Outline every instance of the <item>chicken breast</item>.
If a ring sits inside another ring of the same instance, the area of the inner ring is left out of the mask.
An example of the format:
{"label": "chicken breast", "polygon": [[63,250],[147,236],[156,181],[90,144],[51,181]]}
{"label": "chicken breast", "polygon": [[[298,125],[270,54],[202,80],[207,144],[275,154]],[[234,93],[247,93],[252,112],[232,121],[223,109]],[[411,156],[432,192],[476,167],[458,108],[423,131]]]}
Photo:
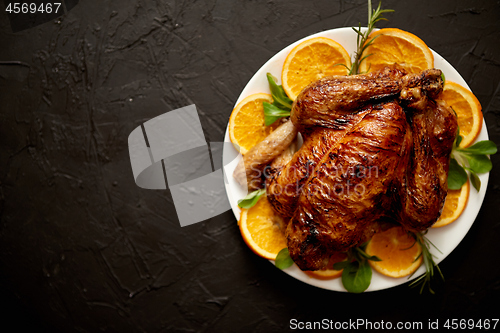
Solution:
{"label": "chicken breast", "polygon": [[[364,89],[364,102],[381,98],[380,94],[391,95],[387,92],[383,94],[380,89],[369,94],[365,91],[375,86],[381,87],[387,84],[392,87],[403,78],[406,73],[402,69],[395,67],[387,67],[382,70],[363,75],[349,76],[335,76],[323,79],[313,83],[304,89],[294,104],[291,118],[295,126],[300,129],[304,141],[301,148],[286,165],[271,167],[266,178],[267,197],[277,212],[286,217],[291,217],[296,207],[296,204],[302,188],[309,178],[319,161],[331,147],[335,145],[357,124],[368,114],[370,108],[360,108],[361,103],[355,98],[363,93],[355,90]],[[393,92],[401,88],[391,88]]]}
{"label": "chicken breast", "polygon": [[387,192],[393,182],[405,141],[409,142],[411,138],[405,113],[397,102],[389,102],[370,106],[370,112],[348,133],[335,145],[330,147],[328,152],[319,162],[310,179],[304,187],[297,203],[297,207],[286,229],[288,249],[293,260],[302,270],[315,270],[324,266],[333,251],[344,251],[358,244],[367,225],[385,215],[390,204]]}

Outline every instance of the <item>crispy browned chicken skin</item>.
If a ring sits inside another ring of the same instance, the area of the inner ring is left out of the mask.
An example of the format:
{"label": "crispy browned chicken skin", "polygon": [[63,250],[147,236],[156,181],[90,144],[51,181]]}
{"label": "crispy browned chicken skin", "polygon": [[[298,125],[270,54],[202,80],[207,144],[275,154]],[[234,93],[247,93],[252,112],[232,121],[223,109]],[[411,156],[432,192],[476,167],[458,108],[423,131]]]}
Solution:
{"label": "crispy browned chicken skin", "polygon": [[433,69],[417,74],[405,75],[404,71],[393,68],[387,68],[382,71],[366,75],[328,77],[311,84],[302,91],[293,105],[291,120],[304,137],[304,144],[293,156],[279,159],[273,163],[270,174],[266,181],[267,196],[276,211],[289,220],[286,232],[288,248],[292,258],[302,270],[317,270],[325,265],[333,251],[344,251],[356,245],[361,241],[366,228],[381,219],[392,219],[412,231],[419,231],[430,227],[439,217],[447,192],[447,175],[451,150],[457,128],[456,116],[445,103],[436,99],[442,88],[441,71]]}

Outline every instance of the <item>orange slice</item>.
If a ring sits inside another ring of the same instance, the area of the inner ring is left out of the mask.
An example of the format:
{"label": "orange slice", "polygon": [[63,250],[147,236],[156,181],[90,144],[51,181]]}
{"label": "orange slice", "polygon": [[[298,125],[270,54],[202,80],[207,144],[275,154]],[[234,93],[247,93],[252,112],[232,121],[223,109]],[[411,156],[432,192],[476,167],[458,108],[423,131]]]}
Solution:
{"label": "orange slice", "polygon": [[360,72],[375,71],[389,65],[398,64],[411,73],[418,73],[426,69],[433,68],[434,64],[434,58],[432,52],[424,42],[418,37],[411,33],[395,28],[381,29],[370,34],[368,41],[375,37],[377,38],[364,50],[362,57],[369,55],[366,59],[361,62],[360,67]]}
{"label": "orange slice", "polygon": [[382,232],[376,233],[369,242],[365,250],[367,254],[378,257],[383,261],[369,261],[370,265],[378,272],[387,276],[397,278],[407,276],[416,271],[422,262],[422,256],[420,255],[422,251],[421,247],[412,236],[407,233],[403,227],[394,227]]}
{"label": "orange slice", "polygon": [[469,196],[470,188],[469,180],[460,189],[456,190],[448,190],[448,192],[442,212],[440,217],[437,221],[431,228],[436,228],[445,226],[451,223],[457,219],[461,215],[465,208],[467,204]]}
{"label": "orange slice", "polygon": [[315,271],[305,271],[306,274],[314,278],[322,280],[328,280],[340,277],[343,270],[337,270],[333,269],[333,264],[343,261],[347,259],[347,254],[342,252],[337,252],[331,256],[329,261],[327,265],[324,269]]}
{"label": "orange slice", "polygon": [[267,259],[274,260],[279,252],[281,250],[287,246],[284,234],[284,226],[283,219],[273,209],[266,196],[262,196],[254,206],[248,209],[242,209],[239,224],[240,231],[245,242],[257,255]]}
{"label": "orange slice", "polygon": [[294,47],[287,57],[284,63],[282,73],[282,84],[283,88],[290,99],[295,100],[299,93],[309,84],[323,77],[331,75],[346,75],[348,72],[345,67],[337,64],[342,64],[348,66],[351,64],[349,55],[342,45],[328,38],[322,37],[317,37],[306,40]]}
{"label": "orange slice", "polygon": [[274,102],[270,94],[261,93],[257,93],[244,98],[232,111],[229,122],[229,132],[230,140],[241,153],[244,154],[250,149],[270,134],[279,124],[279,122],[267,127],[264,122],[264,117],[263,102],[265,101],[270,103]]}
{"label": "orange slice", "polygon": [[460,147],[465,148],[469,146],[474,142],[481,131],[483,120],[482,108],[479,101],[471,91],[456,83],[446,80],[442,93],[439,97],[446,101],[453,109],[457,115],[460,134],[463,138],[460,144]]}

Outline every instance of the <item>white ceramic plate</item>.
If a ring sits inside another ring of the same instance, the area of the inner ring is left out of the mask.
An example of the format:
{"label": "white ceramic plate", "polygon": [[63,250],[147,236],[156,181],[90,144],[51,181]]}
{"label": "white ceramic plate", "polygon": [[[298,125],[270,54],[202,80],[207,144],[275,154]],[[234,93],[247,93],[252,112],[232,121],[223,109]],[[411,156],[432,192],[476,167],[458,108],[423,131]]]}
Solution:
{"label": "white ceramic plate", "polygon": [[[481,174],[480,178],[482,185],[479,193],[471,186],[470,195],[467,207],[460,217],[454,222],[447,226],[429,230],[427,237],[442,253],[431,248],[431,252],[437,257],[436,263],[440,262],[451,253],[465,236],[472,225],[481,207],[487,186],[489,174]],[[277,78],[281,78],[281,73],[284,60],[293,47],[307,39],[315,37],[328,37],[343,45],[349,54],[353,55],[356,49],[356,35],[352,28],[339,28],[322,32],[309,36],[290,45],[275,55],[261,67],[251,79],[243,90],[235,104],[251,94],[263,92],[270,93],[266,73],[269,72]],[[226,189],[230,204],[237,220],[239,220],[240,210],[236,202],[247,194],[236,182],[232,176],[233,171],[238,161],[236,150],[229,145],[225,145],[223,153],[225,161],[233,161],[224,168],[227,178]],[[329,280],[320,280],[309,277],[295,265],[283,271],[305,283],[326,289],[337,291],[345,291],[340,278]],[[447,80],[455,82],[470,89],[467,84],[457,71],[440,55],[433,51],[434,58],[434,67],[442,70]],[[374,271],[371,283],[367,291],[382,290],[408,282],[407,277],[397,279],[384,276]],[[488,140],[486,125],[483,119],[483,125],[478,140]],[[426,271],[422,265],[413,277],[416,278]],[[230,142],[228,130],[226,130],[225,141]]]}

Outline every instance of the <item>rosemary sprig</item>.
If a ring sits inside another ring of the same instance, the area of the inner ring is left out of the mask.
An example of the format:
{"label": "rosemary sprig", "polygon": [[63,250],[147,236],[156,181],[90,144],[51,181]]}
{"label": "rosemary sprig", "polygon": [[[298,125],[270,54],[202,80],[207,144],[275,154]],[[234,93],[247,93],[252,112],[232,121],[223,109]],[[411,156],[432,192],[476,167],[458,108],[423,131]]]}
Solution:
{"label": "rosemary sprig", "polygon": [[[408,286],[413,287],[420,285],[420,294],[422,293],[425,286],[427,285],[430,293],[435,294],[431,287],[430,283],[434,276],[435,271],[436,269],[443,281],[444,281],[444,277],[438,265],[434,261],[435,257],[430,251],[431,244],[438,252],[442,253],[425,235],[428,230],[423,233],[412,233],[416,240],[422,248],[422,253],[414,260],[418,260],[423,255],[423,260],[426,271],[426,273],[421,276],[414,281]],[[409,280],[413,275],[413,274],[408,277]]]}
{"label": "rosemary sprig", "polygon": [[354,54],[354,60],[350,68],[344,65],[349,71],[348,75],[359,74],[359,70],[360,64],[368,57],[372,54],[362,56],[367,47],[373,43],[373,41],[379,36],[375,36],[375,37],[368,41],[369,36],[375,27],[376,23],[381,20],[388,20],[381,15],[385,13],[394,12],[394,10],[390,9],[381,9],[381,1],[376,10],[372,10],[371,0],[368,0],[368,25],[367,30],[363,33],[361,30],[361,24],[360,22],[358,28],[353,27],[352,29],[356,32],[357,36],[357,50]]}

